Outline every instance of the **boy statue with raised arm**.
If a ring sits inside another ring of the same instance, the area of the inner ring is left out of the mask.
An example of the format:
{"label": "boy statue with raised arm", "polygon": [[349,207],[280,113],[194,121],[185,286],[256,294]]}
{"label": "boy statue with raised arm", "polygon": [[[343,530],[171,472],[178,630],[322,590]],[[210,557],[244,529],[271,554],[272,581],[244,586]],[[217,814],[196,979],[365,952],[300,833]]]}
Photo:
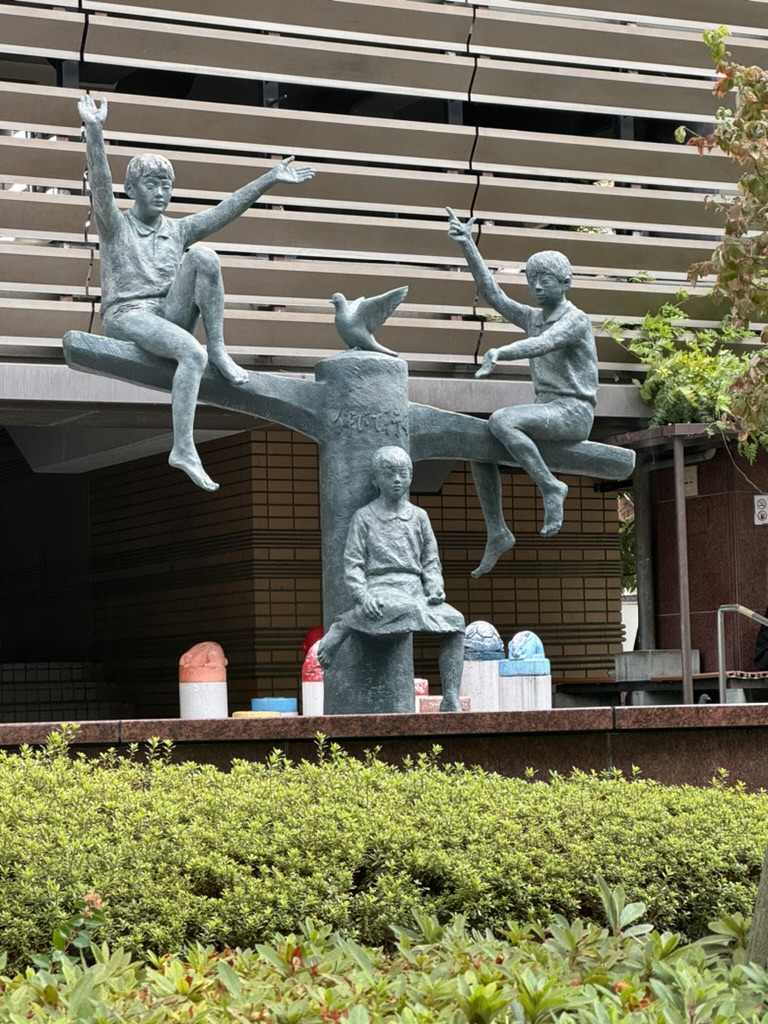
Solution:
{"label": "boy statue with raised arm", "polygon": [[[107,115],[106,99],[98,106],[88,94],[77,105],[85,130],[87,162],[100,248],[102,302],[101,315],[106,333],[112,338],[133,342],[143,350],[177,362],[171,394],[174,441],[168,462],[186,473],[201,488],[214,492],[219,486],[206,474],[193,441],[193,423],[200,382],[209,361],[230,384],[245,384],[250,377],[227,354],[223,335],[224,295],[220,262],[213,249],[188,247],[231,224],[276,183],[302,183],[315,175],[313,168],[294,169],[290,156],[212,208],[177,219],[163,216],[171,198],[174,174],[170,161],[157,154],[134,156],[127,166],[124,189],[135,205],[122,213],[114,198],[112,181],[103,138],[103,125]],[[202,321],[206,340],[206,349],[192,335],[199,317]]]}
{"label": "boy statue with raised arm", "polygon": [[[523,329],[528,337],[488,351],[475,377],[482,378],[492,373],[498,361],[529,358],[536,403],[499,408],[489,417],[489,429],[538,486],[544,505],[543,537],[555,535],[562,527],[564,502],[568,486],[553,475],[540,453],[537,441],[582,441],[588,438],[593,422],[598,382],[598,361],[594,337],[588,316],[564,297],[571,285],[571,267],[567,257],[556,251],[542,251],[530,257],[525,268],[530,291],[540,308],[517,303],[501,290],[470,236],[474,217],[463,224],[450,209],[449,236],[460,245],[482,299],[508,321]],[[472,468],[479,496],[489,527],[489,540],[481,564],[471,575],[478,576],[490,570],[503,552],[514,545],[515,539],[502,520],[499,471],[496,465],[474,463]]]}

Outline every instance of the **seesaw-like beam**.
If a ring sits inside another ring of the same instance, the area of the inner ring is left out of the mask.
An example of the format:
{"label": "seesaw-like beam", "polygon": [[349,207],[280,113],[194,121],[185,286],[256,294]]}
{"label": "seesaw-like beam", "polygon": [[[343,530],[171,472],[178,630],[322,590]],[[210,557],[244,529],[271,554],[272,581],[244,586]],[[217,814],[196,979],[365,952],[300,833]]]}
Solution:
{"label": "seesaw-like beam", "polygon": [[[461,459],[476,462],[515,466],[515,462],[506,449],[490,432],[486,421],[467,415],[410,403],[410,442],[411,456],[414,462],[429,459]],[[588,476],[608,480],[625,480],[632,474],[635,462],[635,451],[591,441],[573,442],[542,442],[536,444],[549,468],[556,472]]]}
{"label": "seesaw-like beam", "polygon": [[[323,385],[315,381],[299,380],[271,373],[249,372],[249,382],[240,386],[229,384],[213,369],[208,367],[201,383],[200,399],[209,404],[266,419],[297,431],[317,441],[322,439],[322,419]],[[410,452],[414,461],[429,459],[456,459],[512,466],[517,465],[502,444],[489,431],[485,420],[461,413],[410,403]],[[175,367],[172,361],[146,353],[133,343],[71,330],[62,339],[65,358],[69,367],[169,392]],[[597,442],[540,442],[538,448],[552,471],[612,480],[627,479],[634,470],[635,453],[630,450]]]}
{"label": "seesaw-like beam", "polygon": [[[208,404],[269,420],[317,440],[320,432],[320,407],[323,386],[314,381],[300,380],[270,373],[249,372],[249,381],[242,385],[234,385],[224,380],[215,369],[208,367],[201,382],[200,399]],[[133,343],[71,330],[63,338],[65,360],[71,368],[170,392],[175,367],[174,362],[145,352]]]}

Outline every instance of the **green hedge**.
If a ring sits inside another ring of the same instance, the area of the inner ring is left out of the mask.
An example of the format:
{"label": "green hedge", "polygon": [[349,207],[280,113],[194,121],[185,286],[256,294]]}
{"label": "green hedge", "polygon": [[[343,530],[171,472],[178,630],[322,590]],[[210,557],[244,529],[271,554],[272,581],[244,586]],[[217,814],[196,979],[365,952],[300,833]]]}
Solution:
{"label": "green hedge", "polygon": [[119,759],[113,752],[95,760],[69,756],[65,737],[54,733],[46,749],[0,754],[0,946],[17,963],[49,947],[52,930],[90,889],[101,894],[108,923],[103,937],[136,952],[176,950],[195,942],[246,947],[275,934],[294,931],[308,916],[366,943],[390,942],[390,924],[410,922],[414,909],[445,919],[459,912],[473,925],[501,929],[510,920],[548,919],[553,913],[601,919],[598,875],[647,904],[650,923],[695,937],[705,934],[708,921],[739,911],[750,913],[768,834],[768,797],[717,781],[708,789],[665,787],[654,782],[574,773],[569,779],[508,779],[460,766],[438,766],[430,756],[399,769],[371,757],[362,762],[322,743],[316,763],[290,764],[277,752],[266,765],[235,761],[229,773],[198,764],[170,765],[166,745],[156,743],[148,758]]}

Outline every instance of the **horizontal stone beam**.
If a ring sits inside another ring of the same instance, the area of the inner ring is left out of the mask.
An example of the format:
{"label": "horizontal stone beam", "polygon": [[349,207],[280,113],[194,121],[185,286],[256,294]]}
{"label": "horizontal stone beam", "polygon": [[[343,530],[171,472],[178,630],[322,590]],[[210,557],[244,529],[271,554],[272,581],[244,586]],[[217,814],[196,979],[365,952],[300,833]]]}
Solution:
{"label": "horizontal stone beam", "polygon": [[[412,403],[410,407],[411,455],[415,463],[424,459],[463,459],[471,461],[513,466],[517,465],[505,448],[490,432],[486,421],[458,413],[441,410]],[[555,472],[588,476],[608,480],[623,480],[631,476],[635,463],[635,451],[616,446],[590,441],[575,442],[539,442],[538,447],[548,466]]]}
{"label": "horizontal stone beam", "polygon": [[[200,400],[215,406],[248,414],[280,424],[318,440],[318,414],[322,386],[313,381],[301,380],[280,375],[249,371],[249,381],[242,385],[234,385],[224,380],[216,370],[209,366],[202,379],[199,394]],[[66,361],[71,368],[138,384],[164,391],[171,391],[175,362],[145,352],[133,343],[71,330],[63,338],[63,348]]]}

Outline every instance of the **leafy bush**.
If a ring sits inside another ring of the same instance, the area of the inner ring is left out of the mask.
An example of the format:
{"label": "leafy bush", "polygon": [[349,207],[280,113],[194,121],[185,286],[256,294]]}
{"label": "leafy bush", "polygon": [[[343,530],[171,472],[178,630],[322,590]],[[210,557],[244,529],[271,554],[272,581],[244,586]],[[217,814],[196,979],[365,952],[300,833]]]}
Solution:
{"label": "leafy bush", "polygon": [[427,754],[400,770],[371,756],[362,761],[348,757],[334,745],[320,744],[318,763],[292,764],[276,751],[265,765],[236,761],[229,773],[194,763],[170,765],[168,746],[155,743],[148,760],[118,758],[113,752],[94,759],[69,756],[64,738],[55,733],[45,749],[0,754],[0,947],[18,964],[49,947],[53,929],[79,914],[85,894],[99,893],[106,923],[100,936],[133,952],[177,950],[195,943],[248,947],[280,932],[293,932],[308,916],[360,941],[377,945],[391,941],[390,925],[408,923],[416,912],[445,920],[460,912],[471,925],[503,930],[509,920],[581,915],[598,920],[602,914],[598,876],[625,887],[629,899],[647,901],[649,921],[656,927],[702,936],[710,920],[751,909],[768,834],[768,797],[717,781],[707,789],[665,787],[654,782],[574,772],[570,779],[508,779],[458,765],[441,767]]}
{"label": "leafy bush", "polygon": [[647,314],[635,332],[631,325],[609,320],[603,325],[622,346],[637,356],[648,368],[644,379],[634,381],[644,399],[653,405],[653,413],[649,422],[651,426],[681,423],[717,424],[729,413],[733,399],[731,388],[747,370],[749,357],[736,355],[728,345],[751,335],[749,331],[734,328],[725,320],[718,330],[692,330],[682,326],[687,317],[681,305],[687,296],[680,292],[677,302],[664,303],[657,312]]}
{"label": "leafy bush", "polygon": [[502,937],[469,928],[460,916],[443,926],[432,916],[416,914],[416,928],[394,928],[395,942],[390,952],[366,947],[307,921],[294,933],[250,950],[232,951],[194,945],[183,957],[168,955],[136,962],[124,951],[92,946],[93,965],[71,957],[1,980],[0,1022],[69,1020],[89,1024],[111,1021],[157,1024],[268,1021],[277,1024],[325,1024],[329,1022],[415,1024],[490,1024],[493,1020],[505,1024],[692,1024],[747,1024],[764,1020],[763,1003],[768,985],[768,972],[757,965],[743,966],[721,950],[741,937],[745,921],[734,919],[714,925],[722,933],[694,945],[684,943],[678,934],[652,932],[650,924],[636,924],[646,908],[641,904],[627,904],[621,887],[611,891],[602,883],[610,928],[557,916],[546,930],[537,924],[510,924]]}

